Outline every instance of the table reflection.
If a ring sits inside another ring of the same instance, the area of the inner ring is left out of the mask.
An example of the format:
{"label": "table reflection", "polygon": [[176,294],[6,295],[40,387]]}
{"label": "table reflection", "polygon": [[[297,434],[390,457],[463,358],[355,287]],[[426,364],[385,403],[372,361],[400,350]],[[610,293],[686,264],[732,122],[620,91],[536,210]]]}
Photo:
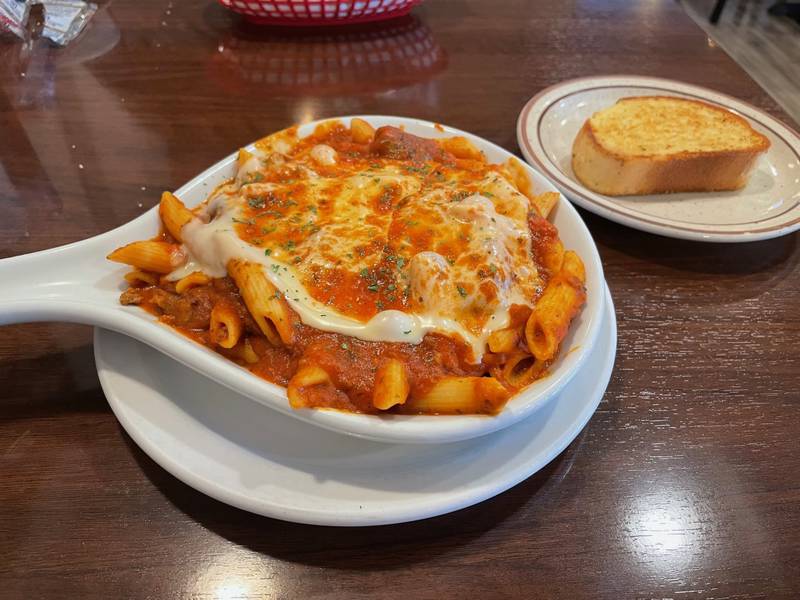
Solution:
{"label": "table reflection", "polygon": [[625,536],[632,551],[638,558],[641,564],[660,575],[685,571],[702,560],[708,541],[710,523],[708,517],[691,490],[677,483],[665,482],[655,486],[648,492],[635,495],[624,509],[623,520]]}
{"label": "table reflection", "polygon": [[51,106],[55,101],[57,90],[56,82],[59,70],[63,71],[81,68],[82,64],[90,62],[101,57],[114,49],[120,41],[121,33],[109,10],[111,1],[100,8],[78,38],[65,47],[55,47],[46,39],[34,36],[22,41],[11,39],[0,47],[0,65],[5,89],[14,87],[9,99],[15,108],[43,108]]}
{"label": "table reflection", "polygon": [[238,94],[264,98],[279,95],[299,96],[310,94],[317,96],[339,96],[351,94],[370,94],[401,88],[429,80],[447,66],[446,55],[426,26],[417,17],[409,16],[384,23],[340,29],[310,30],[299,31],[275,28],[261,29],[245,26],[226,32],[217,45],[216,52],[208,64],[210,78],[218,85]]}
{"label": "table reflection", "polygon": [[193,598],[202,598],[212,600],[232,600],[259,597],[283,597],[282,592],[283,585],[280,562],[250,552],[245,549],[229,546],[227,542],[217,539],[206,539],[210,552],[209,560],[200,561],[197,570],[188,570],[180,585],[182,595]]}

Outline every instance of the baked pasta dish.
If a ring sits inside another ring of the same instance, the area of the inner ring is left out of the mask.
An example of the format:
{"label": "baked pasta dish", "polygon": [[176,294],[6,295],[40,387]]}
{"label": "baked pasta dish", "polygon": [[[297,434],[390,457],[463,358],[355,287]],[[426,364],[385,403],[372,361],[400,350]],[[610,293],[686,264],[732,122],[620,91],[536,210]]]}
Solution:
{"label": "baked pasta dish", "polygon": [[575,253],[564,249],[554,226],[545,218],[558,200],[558,193],[533,194],[523,166],[515,160],[494,165],[465,137],[426,139],[389,125],[376,129],[357,117],[348,125],[336,120],[322,122],[310,136],[300,138],[296,126],[257,141],[253,150],[240,149],[235,177],[216,188],[203,203],[191,210],[169,191],[163,194],[159,209],[163,230],[155,239],[131,243],[111,253],[108,258],[134,267],[126,276],[129,287],[121,294],[121,304],[141,306],[167,324],[263,378],[286,387],[293,408],[324,408],[363,413],[450,414],[497,414],[512,395],[546,374],[572,321],[586,300],[584,264]]}

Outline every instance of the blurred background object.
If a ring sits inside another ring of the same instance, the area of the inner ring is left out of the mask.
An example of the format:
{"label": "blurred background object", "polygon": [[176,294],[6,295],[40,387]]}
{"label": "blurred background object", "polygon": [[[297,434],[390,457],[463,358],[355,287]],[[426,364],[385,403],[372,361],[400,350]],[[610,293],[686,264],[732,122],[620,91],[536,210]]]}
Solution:
{"label": "blurred background object", "polygon": [[797,20],[800,9],[800,2],[767,0],[680,0],[682,5],[695,22],[706,31],[711,43],[719,45],[747,71],[796,121],[800,119],[800,24]]}
{"label": "blurred background object", "polygon": [[781,16],[788,17],[799,23],[800,23],[800,2],[796,1],[780,0],[771,6],[768,10],[769,14],[776,16]]}
{"label": "blurred background object", "polygon": [[58,46],[65,46],[79,35],[97,10],[97,5],[83,0],[0,0],[0,32],[7,32],[25,41],[33,37],[45,37]]}
{"label": "blurred background object", "polygon": [[0,0],[0,33],[6,34],[7,33],[21,38],[25,37],[30,9],[30,3],[26,1],[10,0]]}
{"label": "blurred background object", "polygon": [[[81,114],[83,106],[97,107],[92,102],[107,100],[108,94],[91,71],[96,62],[120,44],[121,32],[110,12],[111,1],[103,3],[92,19],[84,21],[81,34],[65,47],[57,47],[50,40],[36,34],[43,30],[45,13],[41,4],[33,4],[24,41],[11,39],[0,46],[0,107],[2,139],[0,146],[0,180],[4,193],[0,197],[3,213],[3,230],[14,232],[13,246],[59,238],[54,224],[65,213],[82,215],[90,235],[92,222],[96,217],[95,208],[84,199],[95,193],[96,181],[104,176],[98,162],[91,159],[96,148],[98,153],[113,152],[105,128],[95,132],[90,121],[74,125],[66,115],[65,103],[74,114]],[[120,127],[126,123],[126,114],[114,104],[117,110],[105,112]],[[31,216],[29,197],[35,197],[39,218]],[[40,225],[43,215],[54,220],[47,226]],[[66,100],[63,92],[67,86],[75,90]],[[100,182],[104,193],[108,193],[107,182]],[[29,158],[23,161],[14,161],[21,154]],[[11,253],[8,248],[0,246],[0,252]],[[84,111],[89,118],[94,113],[89,109]],[[45,115],[38,119],[33,115]]]}
{"label": "blurred background object", "polygon": [[264,24],[305,26],[314,25],[334,25],[359,23],[389,19],[405,15],[423,0],[340,0],[336,1],[324,0],[219,0],[221,4],[236,12],[243,14],[249,21]]}
{"label": "blurred background object", "polygon": [[61,47],[65,46],[78,36],[95,13],[98,5],[80,0],[40,0],[44,8],[44,24],[42,35]]}

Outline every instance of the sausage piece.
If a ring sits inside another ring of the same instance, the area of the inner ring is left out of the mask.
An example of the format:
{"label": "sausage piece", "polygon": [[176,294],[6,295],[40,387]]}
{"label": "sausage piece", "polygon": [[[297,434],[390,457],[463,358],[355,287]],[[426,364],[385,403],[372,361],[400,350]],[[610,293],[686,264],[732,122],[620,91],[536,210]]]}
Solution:
{"label": "sausage piece", "polygon": [[384,126],[377,129],[370,147],[371,152],[376,155],[397,160],[408,160],[421,163],[426,161],[433,160],[446,164],[453,164],[455,160],[451,154],[443,149],[433,140],[419,137],[392,126]]}

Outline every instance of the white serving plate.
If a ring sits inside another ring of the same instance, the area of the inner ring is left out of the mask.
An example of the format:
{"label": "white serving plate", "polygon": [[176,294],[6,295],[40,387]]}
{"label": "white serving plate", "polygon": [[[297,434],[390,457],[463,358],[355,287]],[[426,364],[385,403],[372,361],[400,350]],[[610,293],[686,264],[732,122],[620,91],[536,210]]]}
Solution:
{"label": "white serving plate", "polygon": [[[670,237],[711,242],[745,242],[774,238],[800,229],[800,138],[796,132],[756,107],[726,95],[701,87],[665,79],[633,76],[601,76],[568,80],[545,89],[531,99],[522,110],[517,123],[517,140],[527,160],[553,181],[563,194],[580,206],[603,217],[634,228]],[[740,191],[666,194],[639,196],[608,197],[589,190],[578,181],[571,168],[572,145],[581,126],[593,113],[613,105],[620,97],[663,95],[697,99],[726,108],[747,119],[755,129],[769,138],[772,146],[760,159],[746,187]]]}
{"label": "white serving plate", "polygon": [[[498,416],[436,416],[364,415],[325,410],[291,410],[284,388],[260,379],[234,363],[177,333],[137,307],[120,305],[117,298],[124,287],[123,276],[127,269],[104,259],[107,254],[120,245],[154,236],[159,228],[157,206],[117,229],[84,241],[53,249],[0,261],[0,278],[4,283],[0,307],[0,323],[53,320],[87,323],[126,334],[164,353],[205,376],[197,379],[213,393],[220,388],[209,384],[205,377],[287,415],[338,432],[386,442],[423,443],[441,443],[477,437],[507,427],[533,413],[559,392],[581,367],[597,338],[604,304],[604,278],[598,253],[590,234],[575,209],[562,198],[555,210],[555,221],[565,247],[576,250],[586,265],[587,304],[572,325],[570,333],[562,345],[561,355],[548,376],[530,386],[511,400]],[[503,162],[513,155],[478,136],[447,127],[437,128],[433,123],[409,118],[380,116],[361,116],[376,127],[390,124],[405,127],[408,132],[429,137],[465,136],[484,151],[491,162]],[[213,188],[234,174],[236,153],[230,155],[174,192],[190,207],[200,203]],[[546,179],[526,165],[535,192],[556,190]],[[319,122],[302,125],[298,135],[309,135]],[[346,123],[353,117],[341,117]]]}
{"label": "white serving plate", "polygon": [[210,381],[199,378],[193,371],[129,338],[98,328],[95,333],[95,357],[101,385],[117,418],[136,443],[159,465],[188,485],[220,501],[259,514],[283,520],[321,525],[354,526],[380,525],[421,519],[457,510],[488,499],[521,482],[551,461],[578,435],[593,414],[608,384],[616,353],[616,319],[609,295],[598,341],[580,371],[549,404],[530,417],[501,432],[471,440],[439,445],[386,444],[330,433],[272,411]]}

